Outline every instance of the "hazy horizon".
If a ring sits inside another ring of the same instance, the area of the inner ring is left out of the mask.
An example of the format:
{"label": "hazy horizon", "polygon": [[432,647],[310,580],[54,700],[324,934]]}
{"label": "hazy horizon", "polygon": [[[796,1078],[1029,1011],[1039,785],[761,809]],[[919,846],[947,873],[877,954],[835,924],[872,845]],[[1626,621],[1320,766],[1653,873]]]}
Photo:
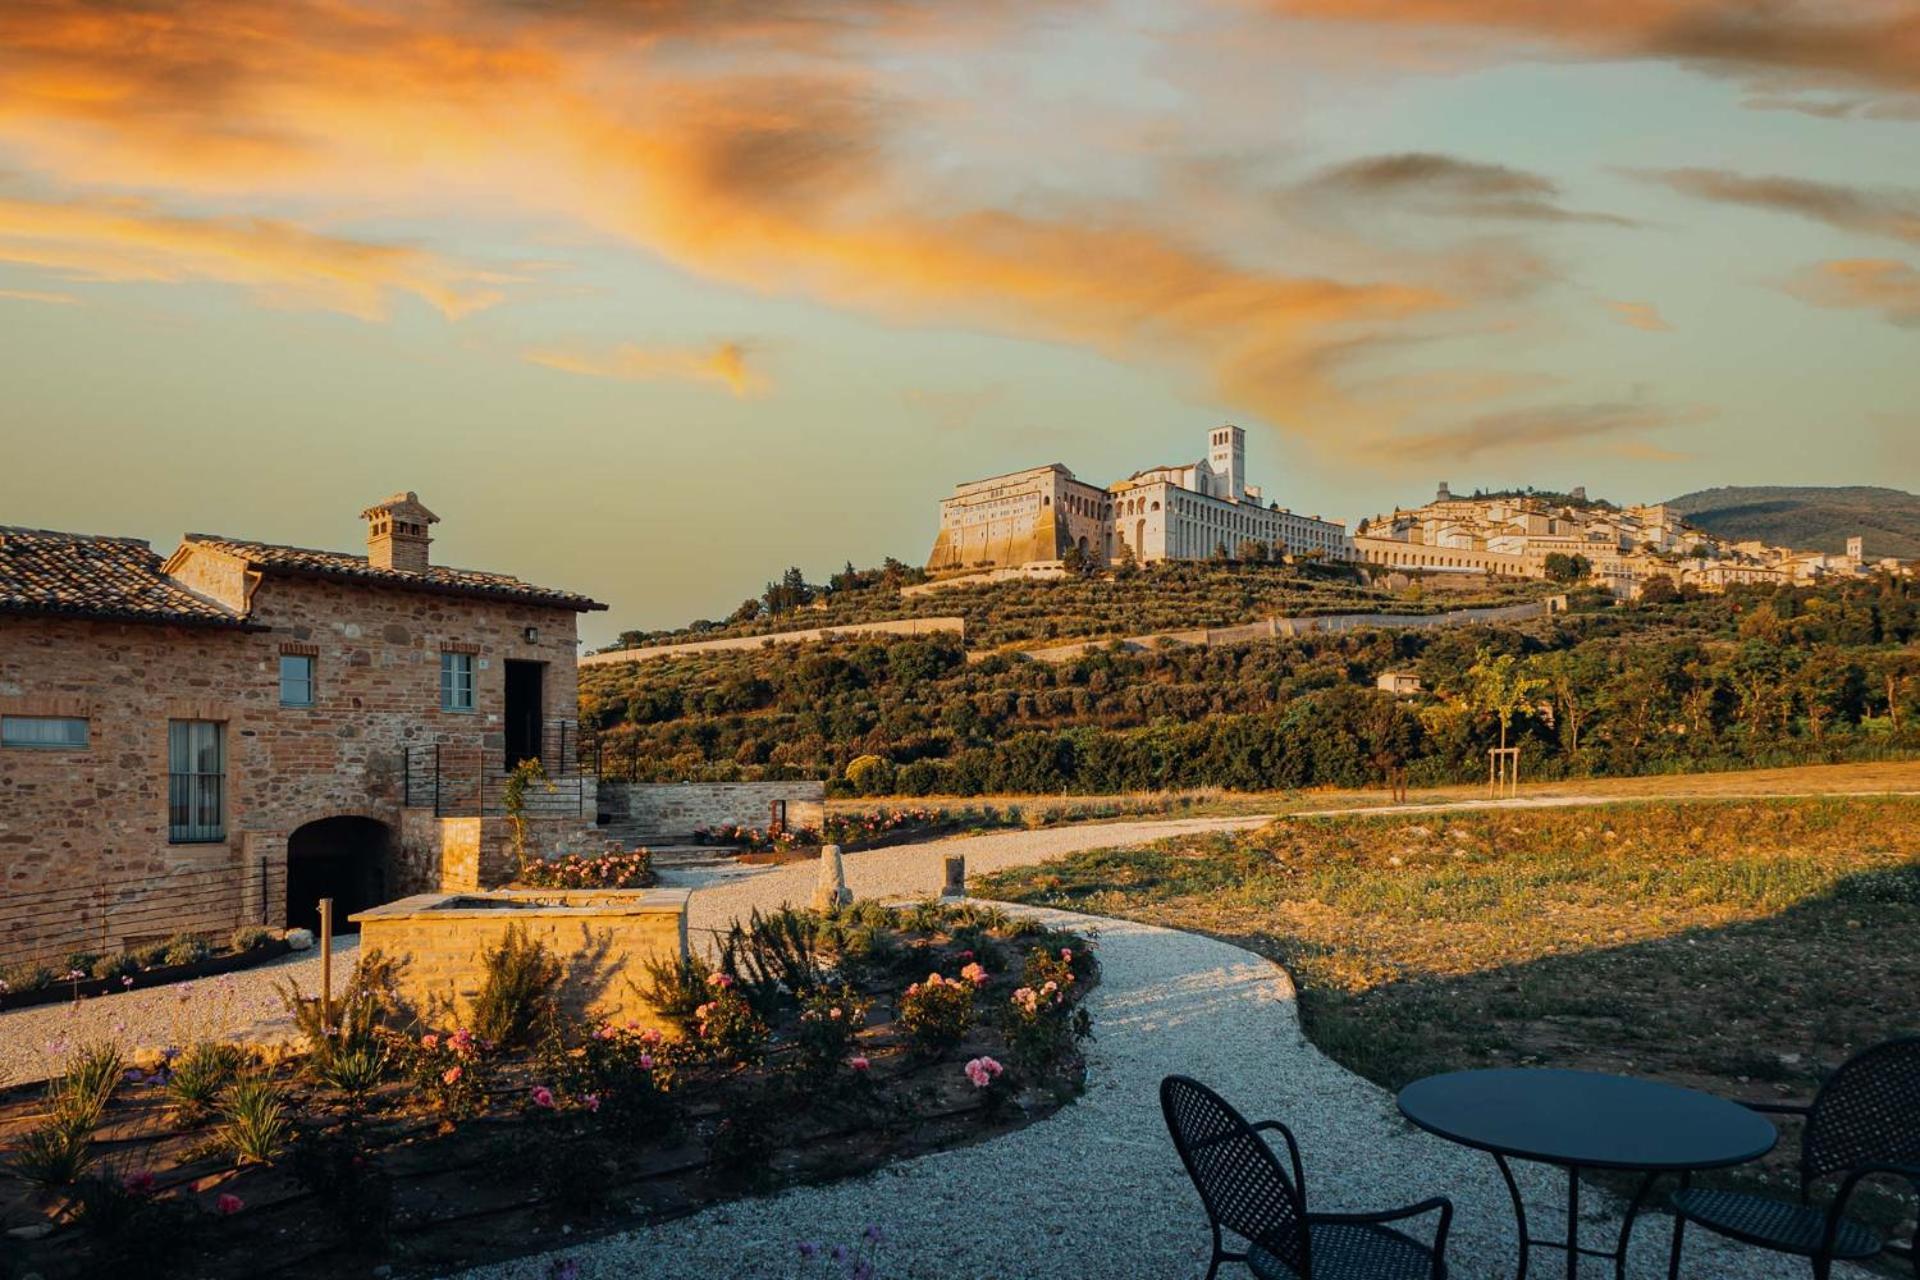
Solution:
{"label": "hazy horizon", "polygon": [[1533,485],[1636,503],[1724,485],[1920,485],[1920,178],[1920,15],[1909,6],[1696,0],[1541,6],[1514,0],[1209,0],[951,4],[898,0],[528,6],[505,0],[145,0],[108,11],[82,0],[26,0],[0,10],[0,370],[7,389],[0,523],[143,536],[164,552],[186,530],[341,549],[361,546],[360,508],[407,488],[440,514],[434,559],[588,592],[613,608],[585,619],[587,640],[723,614],[790,563],[821,579],[843,563],[925,558],[942,498],[957,481],[1058,461],[1095,483],[1199,455],[1214,424],[1247,427],[1249,479],[1283,507],[1347,520],[1454,491]]}

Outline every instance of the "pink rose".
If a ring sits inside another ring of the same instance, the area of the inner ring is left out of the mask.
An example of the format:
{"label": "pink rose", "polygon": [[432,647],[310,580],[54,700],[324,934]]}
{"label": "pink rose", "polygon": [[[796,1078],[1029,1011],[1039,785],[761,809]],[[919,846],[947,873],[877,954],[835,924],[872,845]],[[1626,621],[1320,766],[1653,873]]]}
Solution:
{"label": "pink rose", "polygon": [[454,1065],[444,1072],[441,1078],[445,1085],[450,1086],[456,1083],[462,1076],[464,1070],[458,1065]]}
{"label": "pink rose", "polygon": [[582,1103],[590,1113],[597,1113],[600,1107],[601,1101],[597,1094],[585,1094],[582,1099]]}
{"label": "pink rose", "polygon": [[855,1056],[848,1060],[848,1067],[857,1072],[867,1072],[870,1067],[869,1059],[864,1056]]}
{"label": "pink rose", "polygon": [[421,1044],[424,1049],[431,1050],[437,1048],[439,1041],[438,1035],[431,1033],[424,1035],[421,1039]]}
{"label": "pink rose", "polygon": [[985,1088],[996,1078],[1002,1074],[1004,1068],[993,1058],[984,1056],[969,1061],[964,1068],[965,1074],[976,1088]]}
{"label": "pink rose", "polygon": [[217,1212],[224,1216],[230,1216],[239,1212],[244,1208],[244,1201],[238,1196],[231,1193],[223,1193],[217,1198],[215,1206]]}
{"label": "pink rose", "polygon": [[976,986],[984,985],[989,979],[989,973],[979,963],[971,963],[961,970],[961,977],[971,982]]}
{"label": "pink rose", "polygon": [[548,1087],[542,1085],[534,1087],[531,1091],[531,1099],[535,1105],[544,1108],[552,1108],[554,1104],[554,1096]]}

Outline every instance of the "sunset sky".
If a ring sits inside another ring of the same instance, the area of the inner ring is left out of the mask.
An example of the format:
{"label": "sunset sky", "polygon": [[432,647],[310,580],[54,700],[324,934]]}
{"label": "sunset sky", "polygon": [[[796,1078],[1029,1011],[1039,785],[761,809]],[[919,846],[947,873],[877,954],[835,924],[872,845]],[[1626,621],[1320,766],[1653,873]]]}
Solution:
{"label": "sunset sky", "polygon": [[843,562],[925,558],[942,497],[955,481],[1058,460],[1095,483],[1198,455],[1216,422],[1246,426],[1250,477],[1283,506],[1350,520],[1433,491],[1524,483],[1646,501],[1720,483],[1873,483],[1920,489],[1920,2],[1716,0],[687,0],[0,0],[0,523],[144,536],[167,549],[183,530],[357,548],[365,503],[409,487],[442,516],[434,558],[590,592],[614,607],[588,619],[588,639],[724,613],[790,562],[820,579]]}

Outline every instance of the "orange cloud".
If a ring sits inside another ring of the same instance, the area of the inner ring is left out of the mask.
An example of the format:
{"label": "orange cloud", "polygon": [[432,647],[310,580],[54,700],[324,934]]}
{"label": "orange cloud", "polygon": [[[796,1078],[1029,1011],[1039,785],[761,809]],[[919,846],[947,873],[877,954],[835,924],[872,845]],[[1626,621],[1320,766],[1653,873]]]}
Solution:
{"label": "orange cloud", "polygon": [[1920,10],[1909,3],[1874,0],[1610,0],[1604,4],[1573,0],[1268,0],[1273,12],[1342,21],[1442,29],[1502,31],[1588,57],[1668,59],[1748,75],[1762,72],[1805,84],[1869,84],[1903,93],[1920,92]]}
{"label": "orange cloud", "polygon": [[1664,319],[1652,303],[1610,300],[1605,303],[1615,319],[1627,326],[1651,332],[1671,331],[1673,326]]}
{"label": "orange cloud", "polygon": [[88,280],[163,282],[206,280],[245,286],[274,304],[324,308],[371,320],[384,318],[389,292],[413,293],[452,319],[499,301],[500,276],[474,270],[418,249],[321,235],[281,221],[255,218],[188,218],[161,213],[145,202],[129,200],[46,202],[0,198],[0,259]]}
{"label": "orange cloud", "polygon": [[1715,415],[1707,406],[1671,407],[1636,403],[1602,402],[1535,406],[1481,415],[1455,426],[1382,445],[1397,450],[1403,461],[1438,462],[1469,458],[1491,450],[1516,451],[1544,448],[1562,448],[1604,443],[1616,451],[1629,448],[1665,452],[1643,441],[1613,441],[1608,437],[1641,433],[1703,421]]}
{"label": "orange cloud", "polygon": [[530,363],[577,375],[636,381],[674,380],[719,382],[728,386],[737,398],[764,393],[770,384],[762,374],[748,366],[745,347],[737,342],[725,342],[711,348],[651,348],[625,343],[604,351],[581,351],[552,348],[530,349],[523,354]]}
{"label": "orange cloud", "polygon": [[70,294],[57,292],[33,290],[0,289],[0,300],[8,300],[65,305],[77,305],[80,299]]}
{"label": "orange cloud", "polygon": [[[702,276],[765,293],[808,298],[913,324],[966,324],[1172,367],[1206,393],[1326,443],[1350,444],[1356,424],[1378,432],[1412,406],[1353,386],[1356,367],[1410,336],[1427,336],[1477,309],[1525,299],[1551,275],[1522,245],[1487,242],[1424,257],[1395,249],[1334,277],[1215,249],[1156,217],[1151,202],[1109,199],[1055,206],[983,207],[939,190],[897,140],[925,107],[860,58],[836,58],[838,41],[870,45],[894,22],[913,33],[1002,20],[1024,6],[968,8],[876,0],[856,9],[797,0],[765,6],[459,3],[455,1],[295,0],[269,7],[232,0],[143,0],[118,22],[75,0],[28,0],[0,11],[0,137],[70,180],[106,173],[213,201],[268,192],[281,201],[338,201],[343,190],[410,207],[452,199],[463,212],[487,205],[612,232]],[[449,313],[491,300],[499,282],[414,250],[309,239],[291,225],[212,219],[202,237],[169,226],[175,257],[125,248],[129,233],[97,228],[86,251],[28,242],[62,269],[100,273],[107,263],[143,278],[219,278],[371,315],[394,290],[422,295]],[[725,57],[741,41],[780,46],[779,74],[733,74]],[[1542,193],[1520,189],[1507,207],[1538,219]],[[627,376],[675,376],[640,358]],[[618,370],[618,350],[575,363]]]}
{"label": "orange cloud", "polygon": [[1838,228],[1892,239],[1920,245],[1920,192],[1909,190],[1879,190],[1779,176],[1752,176],[1719,169],[1686,168],[1666,170],[1636,170],[1635,175],[1656,182],[1684,194],[1711,201],[1737,204],[1806,217]]}
{"label": "orange cloud", "polygon": [[1886,259],[1850,259],[1824,262],[1798,272],[1783,285],[1790,294],[1812,305],[1829,308],[1877,310],[1891,323],[1903,327],[1920,327],[1920,272],[1905,262]]}

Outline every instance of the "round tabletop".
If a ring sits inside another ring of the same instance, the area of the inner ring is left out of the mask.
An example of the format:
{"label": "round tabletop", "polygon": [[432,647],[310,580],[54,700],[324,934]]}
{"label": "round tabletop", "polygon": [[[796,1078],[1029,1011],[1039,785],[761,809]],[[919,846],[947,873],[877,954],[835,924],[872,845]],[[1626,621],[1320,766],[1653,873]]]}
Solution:
{"label": "round tabletop", "polygon": [[1778,1131],[1769,1119],[1736,1103],[1697,1091],[1649,1080],[1585,1071],[1554,1069],[1490,1069],[1448,1073],[1417,1080],[1398,1094],[1399,1108],[1410,1122],[1443,1138],[1502,1155],[1567,1166],[1672,1171],[1730,1166],[1764,1155],[1777,1143]]}

